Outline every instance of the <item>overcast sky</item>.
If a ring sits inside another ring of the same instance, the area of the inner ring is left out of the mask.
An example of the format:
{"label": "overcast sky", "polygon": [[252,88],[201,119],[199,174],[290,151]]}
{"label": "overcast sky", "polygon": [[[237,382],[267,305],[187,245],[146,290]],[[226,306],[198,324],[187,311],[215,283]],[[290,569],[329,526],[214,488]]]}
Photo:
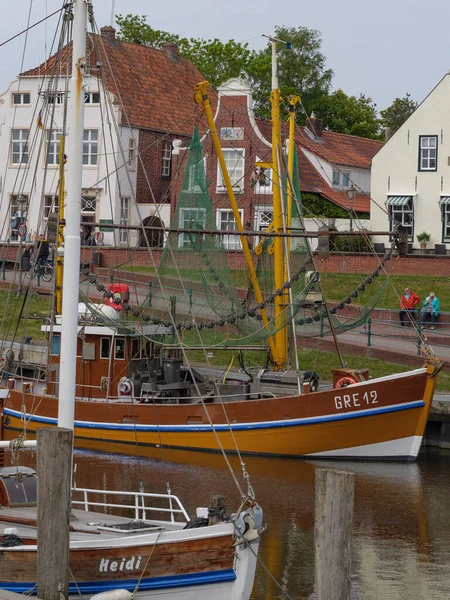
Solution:
{"label": "overcast sky", "polygon": [[[306,2],[295,0],[280,0],[276,3],[264,0],[194,0],[158,2],[149,0],[115,0],[115,14],[144,14],[152,27],[191,37],[234,39],[240,42],[249,40],[250,47],[259,49],[267,42],[260,35],[273,33],[273,25],[304,26],[321,31],[323,41],[322,47],[327,66],[334,71],[333,87],[351,95],[365,94],[376,102],[378,109],[383,109],[408,91],[416,101],[421,101],[450,68],[450,37],[448,30],[450,19],[450,2],[445,0],[325,0]],[[26,27],[31,3],[31,24],[62,6],[62,0],[0,0],[2,15],[0,22],[0,44]],[[54,17],[29,33],[22,70],[36,66],[45,58],[45,39],[49,48],[58,17]],[[0,91],[4,91],[15,75],[21,71],[25,36],[0,47]],[[111,24],[112,0],[94,0],[94,13],[99,27]],[[271,14],[269,10],[275,3],[278,12]]]}

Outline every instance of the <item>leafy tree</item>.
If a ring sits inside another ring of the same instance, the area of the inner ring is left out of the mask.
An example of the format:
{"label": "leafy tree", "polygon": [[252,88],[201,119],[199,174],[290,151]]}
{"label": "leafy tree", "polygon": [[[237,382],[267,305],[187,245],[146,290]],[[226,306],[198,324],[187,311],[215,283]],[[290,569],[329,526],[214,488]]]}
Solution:
{"label": "leafy tree", "polygon": [[[309,112],[313,111],[324,96],[328,95],[333,74],[331,70],[325,68],[325,58],[321,51],[321,36],[320,32],[303,27],[296,27],[276,26],[274,32],[275,37],[291,44],[291,50],[286,50],[280,43],[278,57],[278,63],[281,74],[279,80],[281,95],[285,99],[291,94],[300,95],[303,103]],[[255,52],[247,68],[247,74],[253,89],[253,98],[255,105],[255,110],[258,115],[269,117],[271,109],[269,100],[271,91],[271,47],[269,44],[265,49]]]}
{"label": "leafy tree", "polygon": [[343,91],[339,89],[321,100],[320,104],[317,109],[316,116],[320,117],[328,130],[340,133],[375,139],[380,139],[380,128],[377,116],[376,106],[370,97],[362,95],[358,98],[354,96],[347,96]]}
{"label": "leafy tree", "polygon": [[395,133],[412,114],[416,109],[418,105],[416,101],[412,100],[410,94],[406,92],[406,96],[402,98],[396,98],[388,108],[380,111],[381,118],[380,122],[383,127],[390,129],[391,134]]}
{"label": "leafy tree", "polygon": [[116,21],[119,26],[118,36],[121,40],[159,49],[167,42],[176,43],[180,54],[194,63],[206,79],[213,85],[219,85],[232,77],[237,77],[247,70],[248,64],[252,57],[252,53],[248,48],[248,44],[241,44],[231,40],[224,42],[216,38],[207,40],[191,38],[185,38],[163,31],[154,29],[146,23],[146,16],[130,15],[117,15]]}

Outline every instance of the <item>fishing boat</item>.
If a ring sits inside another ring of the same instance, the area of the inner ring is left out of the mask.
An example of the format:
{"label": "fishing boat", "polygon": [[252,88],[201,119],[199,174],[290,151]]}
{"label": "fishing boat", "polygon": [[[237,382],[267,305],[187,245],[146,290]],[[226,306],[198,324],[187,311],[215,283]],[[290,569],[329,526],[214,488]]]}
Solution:
{"label": "fishing boat", "polygon": [[[116,590],[116,597],[159,599],[170,597],[186,600],[218,598],[224,600],[249,600],[252,589],[257,556],[262,514],[256,502],[242,497],[240,509],[229,518],[219,497],[212,510],[202,509],[192,521],[179,499],[168,490],[166,494],[148,493],[142,490],[138,493],[79,488],[73,488],[69,549],[69,594],[73,597],[89,597],[94,594]],[[85,63],[87,17],[93,18],[91,1],[77,0],[65,7],[65,23],[73,24],[73,55],[70,115],[70,159],[64,230],[64,262],[61,334],[61,378],[58,391],[59,403],[58,425],[73,430],[76,377],[76,362],[78,327],[78,277],[73,278],[74,265],[77,273],[80,260],[80,213],[84,94],[83,89],[83,70]],[[33,468],[15,466],[0,468],[0,525],[1,529],[0,588],[19,593],[36,593],[38,547],[37,542],[37,477]],[[10,393],[7,387],[1,390],[0,398],[2,405]],[[15,448],[32,445],[19,442]],[[63,597],[65,589],[56,592]]]}
{"label": "fishing boat", "polygon": [[[360,287],[333,307],[323,300],[315,261],[327,259],[331,239],[327,226],[319,229],[317,250],[312,251],[304,226],[299,196],[294,141],[295,96],[290,99],[289,142],[287,157],[282,151],[279,92],[276,59],[278,41],[272,38],[272,131],[271,156],[257,164],[260,173],[269,168],[273,175],[273,220],[266,231],[246,231],[236,197],[236,182],[230,178],[211,108],[208,82],[197,84],[194,99],[201,108],[214,151],[220,163],[223,190],[231,207],[237,231],[222,230],[215,227],[198,130],[194,132],[171,227],[164,229],[164,249],[153,249],[147,240],[150,264],[154,266],[149,294],[130,303],[130,285],[123,281],[105,284],[89,268],[84,278],[87,288],[80,299],[78,292],[71,295],[78,317],[71,323],[77,334],[77,351],[69,358],[76,366],[74,432],[77,440],[181,449],[291,457],[414,460],[419,452],[440,365],[431,352],[424,354],[424,368],[373,379],[367,369],[347,368],[337,347],[342,366],[332,374],[333,385],[320,390],[316,373],[302,370],[298,362],[297,341],[300,327],[326,329],[337,342],[337,334],[346,327],[336,314],[374,282],[393,255],[388,251],[372,274],[362,280]],[[4,413],[6,428],[31,434],[38,428],[57,424],[58,402],[64,382],[61,376],[64,348],[61,317],[57,316],[41,327],[51,347],[49,362],[40,377],[29,376],[11,360],[4,363],[4,384],[10,387]],[[268,367],[249,370],[243,362],[241,374],[229,369],[217,376],[208,363],[208,348],[241,350],[250,347],[266,350]],[[222,240],[231,235],[240,243],[252,290],[242,298],[232,278]],[[260,260],[270,256],[272,269],[262,289]],[[195,367],[187,361],[189,350],[201,350],[204,365]],[[104,302],[93,299],[88,290],[104,293]],[[252,252],[248,241],[257,234]],[[71,272],[78,272],[78,263],[73,262]],[[146,228],[141,223],[142,237],[146,239]],[[57,304],[60,290],[56,288]]]}

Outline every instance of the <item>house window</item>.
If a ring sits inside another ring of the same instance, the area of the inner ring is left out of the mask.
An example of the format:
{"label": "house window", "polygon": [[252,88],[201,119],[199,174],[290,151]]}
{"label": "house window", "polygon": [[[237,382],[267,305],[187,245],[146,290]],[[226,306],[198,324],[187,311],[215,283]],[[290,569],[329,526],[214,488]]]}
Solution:
{"label": "house window", "polygon": [[[254,225],[255,231],[265,231],[271,224],[273,220],[273,211],[272,207],[268,206],[257,206],[255,209],[255,214]],[[255,240],[256,245],[261,241],[261,237]]]}
{"label": "house window", "polygon": [[91,244],[91,235],[94,231],[94,225],[96,221],[96,196],[83,195],[81,201],[81,228],[82,244]]}
{"label": "house window", "polygon": [[64,100],[64,94],[61,92],[51,91],[50,91],[43,92],[48,104],[51,104],[62,105]]}
{"label": "house window", "polygon": [[29,129],[12,129],[11,148],[11,156],[12,164],[26,164],[28,161],[28,139]]}
{"label": "house window", "polygon": [[[185,208],[180,209],[179,226],[183,229],[190,229],[198,231],[204,230],[206,222],[205,213],[205,209]],[[184,232],[179,234],[179,247],[184,247],[189,248],[196,244],[200,246],[204,235],[193,232],[193,233]]]}
{"label": "house window", "polygon": [[[129,222],[129,198],[124,197],[120,199],[120,225],[127,226]],[[128,229],[119,229],[119,243],[126,243],[128,240]]]}
{"label": "house window", "polygon": [[51,354],[56,356],[60,356],[61,340],[60,334],[54,334],[52,335],[51,344]]}
{"label": "house window", "polygon": [[102,337],[100,340],[100,358],[105,359],[109,359],[110,357],[111,343],[111,338],[107,337]]}
{"label": "house window", "polygon": [[132,137],[129,138],[128,149],[128,168],[132,170],[135,170],[136,166],[136,146],[135,139]]}
{"label": "house window", "polygon": [[63,133],[60,131],[53,130],[47,132],[47,165],[58,165],[59,163],[60,142],[60,138]]}
{"label": "house window", "polygon": [[[255,194],[272,194],[272,170],[267,168],[260,167],[256,167],[255,171],[256,177]],[[260,162],[260,158],[256,157],[256,162]]]}
{"label": "house window", "polygon": [[161,176],[164,178],[170,178],[171,172],[171,163],[172,145],[170,141],[164,141],[162,151],[162,165]]}
{"label": "house window", "polygon": [[91,105],[96,104],[97,106],[100,102],[100,94],[97,92],[86,92],[85,95],[85,104],[89,104]]}
{"label": "house window", "polygon": [[58,196],[49,195],[45,195],[44,198],[44,218],[47,222],[49,215],[53,212],[57,212],[58,210]]}
{"label": "house window", "polygon": [[18,232],[18,228],[20,223],[26,221],[28,212],[28,195],[20,195],[11,195],[10,200],[10,241],[16,241],[19,239]]}
{"label": "house window", "polygon": [[83,165],[91,165],[89,166],[97,165],[98,151],[98,130],[94,129],[90,129],[88,130],[84,130],[83,139]]}
{"label": "house window", "polygon": [[186,170],[183,180],[182,186],[183,190],[192,193],[201,193],[206,190],[206,164],[207,154],[202,159],[202,160],[197,163],[190,164]]}
{"label": "house window", "polygon": [[350,181],[350,172],[341,171],[337,169],[333,169],[332,182],[332,186],[335,188],[348,189]]}
{"label": "house window", "polygon": [[[217,212],[217,229],[224,231],[237,231],[236,221],[233,213],[231,209],[219,209]],[[241,244],[239,235],[223,235],[222,239],[224,247],[228,250],[241,250]],[[243,217],[243,210],[239,209],[240,218],[242,223]]]}
{"label": "house window", "polygon": [[410,199],[402,204],[394,204],[388,205],[389,223],[390,231],[393,231],[395,224],[403,225],[408,230],[408,237],[411,241],[413,238],[413,232],[414,218],[413,203],[412,199]]}
{"label": "house window", "polygon": [[[245,152],[244,149],[234,149],[226,148],[222,150],[226,167],[231,181],[232,186],[235,191],[242,191],[244,187],[243,179],[244,173],[244,156]],[[226,191],[225,184],[220,165],[218,162],[217,183],[218,191]]]}
{"label": "house window", "polygon": [[12,96],[12,101],[13,105],[30,105],[30,93],[25,93],[19,92],[21,93],[13,93]]}
{"label": "house window", "polygon": [[437,136],[419,136],[419,171],[437,171]]}
{"label": "house window", "polygon": [[120,360],[125,359],[125,339],[123,338],[116,338],[115,341],[115,359],[119,359]]}

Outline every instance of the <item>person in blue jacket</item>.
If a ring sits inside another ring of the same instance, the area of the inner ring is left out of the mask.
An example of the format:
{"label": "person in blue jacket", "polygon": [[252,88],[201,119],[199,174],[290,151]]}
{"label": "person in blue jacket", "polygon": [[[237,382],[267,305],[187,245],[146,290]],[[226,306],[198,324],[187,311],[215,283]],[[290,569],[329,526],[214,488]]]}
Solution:
{"label": "person in blue jacket", "polygon": [[421,313],[421,323],[423,326],[429,317],[431,321],[431,329],[435,329],[435,321],[439,315],[440,311],[440,304],[439,299],[435,296],[434,292],[430,292],[429,296],[425,299]]}

